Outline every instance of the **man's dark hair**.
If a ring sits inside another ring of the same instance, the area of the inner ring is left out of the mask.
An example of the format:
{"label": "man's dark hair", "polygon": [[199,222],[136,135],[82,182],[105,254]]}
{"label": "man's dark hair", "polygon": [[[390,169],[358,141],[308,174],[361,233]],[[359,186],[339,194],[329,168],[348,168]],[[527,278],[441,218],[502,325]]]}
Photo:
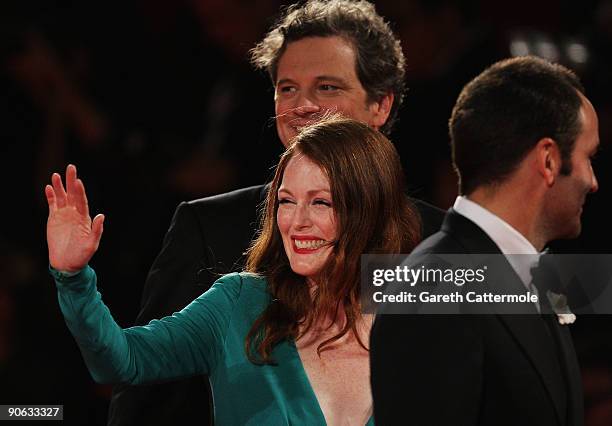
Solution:
{"label": "man's dark hair", "polygon": [[571,153],[582,126],[579,117],[581,102],[579,94],[585,91],[576,74],[562,66],[533,56],[527,56],[503,60],[492,65],[464,87],[453,109],[449,124],[453,161],[453,165],[459,177],[459,193],[470,194],[479,186],[499,183],[512,173],[531,149],[543,138],[551,138],[558,145],[561,155],[561,173],[565,175],[571,173]]}
{"label": "man's dark hair", "polygon": [[388,120],[380,129],[384,134],[389,132],[395,120],[405,92],[404,71],[405,60],[399,40],[395,37],[389,25],[376,11],[373,4],[366,1],[334,0],[312,0],[307,2],[290,6],[283,11],[280,18],[260,43],[251,50],[251,59],[256,68],[267,70],[274,85],[276,81],[278,62],[288,44],[309,37],[324,37],[339,36],[344,38],[354,46],[356,55],[356,73],[368,96],[368,103],[378,101],[386,94],[393,93],[394,100]]}

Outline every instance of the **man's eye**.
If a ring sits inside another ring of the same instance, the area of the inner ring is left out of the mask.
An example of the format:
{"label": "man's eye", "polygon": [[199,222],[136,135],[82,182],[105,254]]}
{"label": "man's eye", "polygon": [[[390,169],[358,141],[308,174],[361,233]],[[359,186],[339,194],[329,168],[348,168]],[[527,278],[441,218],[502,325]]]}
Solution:
{"label": "man's eye", "polygon": [[296,91],[296,88],[293,86],[284,86],[279,88],[279,92],[284,93],[292,93]]}
{"label": "man's eye", "polygon": [[323,84],[319,86],[319,89],[322,91],[336,91],[340,89],[339,87],[334,85],[328,84]]}

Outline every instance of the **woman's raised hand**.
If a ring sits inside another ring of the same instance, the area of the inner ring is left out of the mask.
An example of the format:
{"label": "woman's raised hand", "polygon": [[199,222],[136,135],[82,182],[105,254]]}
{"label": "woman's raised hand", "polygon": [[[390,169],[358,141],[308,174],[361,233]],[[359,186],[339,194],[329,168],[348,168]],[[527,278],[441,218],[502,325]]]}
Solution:
{"label": "woman's raised hand", "polygon": [[98,248],[103,229],[104,215],[98,214],[92,221],[90,217],[87,199],[83,183],[77,176],[76,166],[68,165],[66,172],[66,190],[58,173],[52,175],[52,185],[45,186],[45,193],[49,208],[49,214],[47,224],[47,238],[50,265],[57,270],[68,272],[75,272],[85,267]]}

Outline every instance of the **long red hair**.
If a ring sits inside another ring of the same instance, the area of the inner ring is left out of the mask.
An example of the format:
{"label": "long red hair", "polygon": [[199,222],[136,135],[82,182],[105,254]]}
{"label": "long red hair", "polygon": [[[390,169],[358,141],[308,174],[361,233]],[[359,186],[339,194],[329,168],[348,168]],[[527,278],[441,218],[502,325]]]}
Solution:
{"label": "long red hair", "polygon": [[[325,347],[352,331],[361,345],[367,349],[357,333],[357,323],[360,318],[360,256],[365,253],[406,253],[412,250],[420,238],[420,218],[404,192],[404,177],[398,155],[393,145],[384,135],[362,123],[347,118],[331,117],[303,129],[280,159],[265,204],[261,230],[248,251],[246,271],[266,277],[271,302],[250,328],[245,344],[248,358],[254,363],[272,363],[271,353],[275,345],[286,339],[297,339],[321,319],[344,317],[343,327],[337,334],[318,345],[319,354]],[[307,157],[322,169],[329,179],[338,236],[332,253],[320,274],[316,290],[312,292],[304,277],[296,274],[291,270],[277,224],[278,192],[287,163],[298,153]]]}

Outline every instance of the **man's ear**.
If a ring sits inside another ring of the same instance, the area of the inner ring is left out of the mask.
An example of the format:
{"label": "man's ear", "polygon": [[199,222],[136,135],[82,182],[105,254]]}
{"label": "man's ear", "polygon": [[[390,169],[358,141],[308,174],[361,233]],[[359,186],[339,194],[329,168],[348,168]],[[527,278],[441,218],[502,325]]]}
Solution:
{"label": "man's ear", "polygon": [[561,162],[561,156],[559,148],[556,142],[550,138],[543,138],[536,144],[535,151],[535,162],[538,173],[542,176],[546,183],[550,188],[554,184],[556,179],[560,172]]}
{"label": "man's ear", "polygon": [[390,92],[381,97],[378,101],[372,102],[368,107],[372,115],[369,125],[377,129],[378,129],[384,125],[387,121],[389,117],[394,100],[394,94]]}

